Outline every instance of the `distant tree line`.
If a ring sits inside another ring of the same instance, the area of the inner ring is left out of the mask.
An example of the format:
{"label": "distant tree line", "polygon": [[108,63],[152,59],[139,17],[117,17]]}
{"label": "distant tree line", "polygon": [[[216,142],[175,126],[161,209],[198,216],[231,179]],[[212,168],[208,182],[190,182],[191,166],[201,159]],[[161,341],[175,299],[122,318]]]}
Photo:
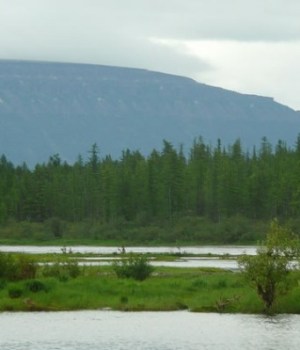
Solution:
{"label": "distant tree line", "polygon": [[264,137],[259,147],[249,151],[244,150],[239,139],[229,146],[223,146],[220,140],[213,146],[204,143],[201,137],[195,141],[187,154],[182,147],[176,149],[169,141],[164,141],[161,151],[153,150],[149,156],[144,156],[138,151],[125,150],[119,159],[113,159],[109,156],[101,157],[97,145],[93,145],[86,160],[79,156],[77,161],[71,165],[62,161],[57,154],[50,157],[47,163],[37,164],[34,169],[29,169],[25,163],[21,166],[15,166],[3,155],[0,160],[0,223],[4,225],[10,220],[17,222],[44,222],[52,218],[52,230],[59,235],[59,220],[70,222],[80,222],[86,220],[108,224],[121,220],[125,222],[141,222],[145,225],[162,220],[170,222],[181,217],[201,217],[216,223],[228,218],[239,215],[251,220],[263,220],[268,221],[275,217],[285,220],[299,217],[300,213],[300,135],[295,143],[295,147],[288,147],[283,141],[279,141],[274,148]]}

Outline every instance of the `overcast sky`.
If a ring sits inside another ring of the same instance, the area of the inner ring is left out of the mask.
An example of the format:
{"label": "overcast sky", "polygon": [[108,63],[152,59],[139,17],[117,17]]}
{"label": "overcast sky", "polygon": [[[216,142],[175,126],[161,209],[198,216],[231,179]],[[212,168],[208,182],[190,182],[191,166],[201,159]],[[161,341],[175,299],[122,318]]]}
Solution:
{"label": "overcast sky", "polygon": [[300,0],[0,0],[0,59],[26,59],[90,63],[143,68],[192,77],[201,82],[242,92],[274,97],[278,101],[300,111]]}

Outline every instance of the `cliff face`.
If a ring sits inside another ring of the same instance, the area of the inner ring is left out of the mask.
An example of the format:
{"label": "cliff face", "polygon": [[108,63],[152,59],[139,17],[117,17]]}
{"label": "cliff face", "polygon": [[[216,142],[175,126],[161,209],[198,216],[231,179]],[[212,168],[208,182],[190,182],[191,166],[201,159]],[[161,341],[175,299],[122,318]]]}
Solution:
{"label": "cliff face", "polygon": [[143,70],[104,66],[76,64],[14,61],[0,61],[0,154],[5,154],[7,158],[17,164],[25,161],[31,165],[48,160],[49,156],[58,153],[62,159],[73,162],[80,153],[85,157],[92,144],[97,143],[103,156],[107,154],[118,157],[123,149],[139,150],[147,155],[153,148],[160,148],[164,138],[176,145],[183,143],[187,148],[192,144],[193,139],[201,135],[206,142],[216,143],[217,138],[221,138],[223,144],[231,143],[240,137],[244,146],[250,148],[255,144],[259,144],[262,137],[266,136],[270,142],[276,143],[280,138],[293,146],[300,130],[300,113],[275,102],[271,98],[241,94],[226,90],[201,84],[187,78]]}

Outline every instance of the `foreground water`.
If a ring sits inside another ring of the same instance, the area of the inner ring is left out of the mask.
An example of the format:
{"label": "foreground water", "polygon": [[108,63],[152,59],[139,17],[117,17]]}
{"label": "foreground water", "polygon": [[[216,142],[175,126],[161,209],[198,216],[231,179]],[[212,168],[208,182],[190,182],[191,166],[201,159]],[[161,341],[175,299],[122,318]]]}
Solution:
{"label": "foreground water", "polygon": [[175,312],[149,312],[129,313],[109,311],[84,311],[80,312],[34,313],[0,313],[0,350],[94,350],[98,349],[105,350],[191,350],[200,349],[213,350],[217,349],[228,350],[240,349],[281,350],[299,349],[300,343],[300,315],[283,315],[271,317],[252,315],[200,314],[190,313],[185,311]]}

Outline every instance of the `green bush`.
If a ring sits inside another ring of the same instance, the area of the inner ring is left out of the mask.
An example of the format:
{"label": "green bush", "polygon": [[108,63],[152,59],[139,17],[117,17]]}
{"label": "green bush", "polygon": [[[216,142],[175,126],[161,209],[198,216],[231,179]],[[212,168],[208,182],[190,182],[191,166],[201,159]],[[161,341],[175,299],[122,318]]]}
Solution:
{"label": "green bush", "polygon": [[53,217],[48,220],[47,219],[46,225],[49,229],[52,235],[56,238],[61,238],[63,237],[64,225],[63,221],[56,217]]}
{"label": "green bush", "polygon": [[6,280],[15,280],[17,276],[18,267],[17,266],[16,260],[13,255],[5,253],[0,252],[0,278]]}
{"label": "green bush", "polygon": [[215,287],[219,289],[227,288],[227,281],[224,279],[219,280],[216,284]]}
{"label": "green bush", "polygon": [[241,256],[238,262],[246,279],[251,283],[252,287],[256,289],[258,295],[264,303],[264,311],[269,313],[273,305],[280,294],[288,292],[287,291],[290,287],[287,278],[291,270],[290,263],[292,260],[299,261],[300,255],[300,242],[299,237],[292,232],[288,227],[281,226],[276,218],[271,222],[269,230],[267,233],[266,238],[261,247],[257,249],[257,254],[254,256]]}
{"label": "green bush", "polygon": [[120,278],[132,278],[136,280],[142,281],[149,277],[153,271],[153,267],[149,263],[147,257],[143,255],[137,256],[131,254],[128,258],[124,257],[119,261],[113,262],[113,268],[116,274]]}
{"label": "green bush", "polygon": [[0,290],[4,289],[5,288],[7,283],[4,279],[0,279]]}
{"label": "green bush", "polygon": [[79,276],[80,274],[80,269],[77,261],[65,260],[67,261],[60,261],[55,263],[51,265],[45,265],[43,269],[42,273],[44,277],[54,277],[61,281],[66,281],[70,278],[75,278]]}
{"label": "green bush", "polygon": [[23,290],[21,288],[14,286],[13,286],[9,288],[8,293],[9,297],[13,299],[20,298],[23,294]]}
{"label": "green bush", "polygon": [[204,280],[199,278],[195,280],[194,280],[192,284],[192,287],[201,289],[202,288],[207,288],[207,282]]}
{"label": "green bush", "polygon": [[0,279],[9,280],[11,281],[35,278],[37,270],[37,265],[33,259],[25,255],[20,254],[16,255],[7,253],[0,253]]}
{"label": "green bush", "polygon": [[126,296],[121,296],[120,299],[120,303],[123,304],[127,304],[128,302],[128,297]]}
{"label": "green bush", "polygon": [[25,255],[18,255],[17,258],[18,274],[17,279],[31,279],[35,278],[37,270],[37,265],[35,261],[31,258]]}
{"label": "green bush", "polygon": [[42,282],[38,280],[31,280],[26,283],[26,288],[31,292],[36,293],[42,291],[48,291],[48,289],[46,285]]}

